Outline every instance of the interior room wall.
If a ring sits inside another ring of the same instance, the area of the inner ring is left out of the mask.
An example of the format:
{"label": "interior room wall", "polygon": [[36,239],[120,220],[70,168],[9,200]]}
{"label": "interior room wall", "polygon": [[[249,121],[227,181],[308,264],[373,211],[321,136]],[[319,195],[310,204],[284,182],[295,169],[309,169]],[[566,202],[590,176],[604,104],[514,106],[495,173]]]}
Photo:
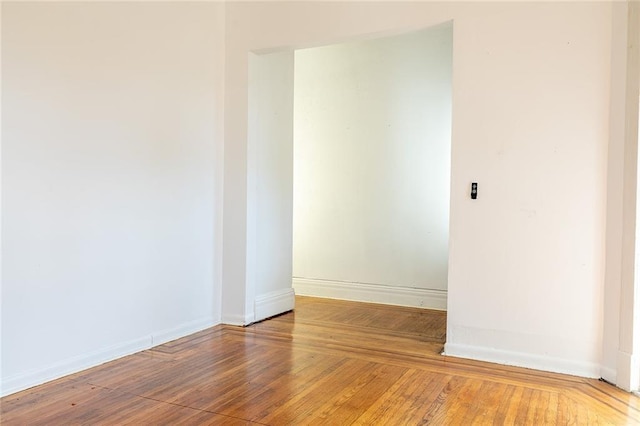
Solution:
{"label": "interior room wall", "polygon": [[2,394],[8,393],[185,335],[220,322],[220,272],[215,260],[221,218],[218,212],[223,124],[224,6],[216,3],[4,3],[2,12]]}
{"label": "interior room wall", "polygon": [[626,100],[627,96],[627,57],[629,49],[627,45],[628,17],[626,1],[612,5],[612,68],[610,78],[611,83],[610,90],[611,107],[610,114],[610,140],[607,156],[607,200],[606,223],[606,259],[604,283],[605,287],[603,306],[604,311],[603,326],[603,347],[601,376],[612,383],[617,383],[617,362],[620,334],[620,321],[621,307],[620,300],[622,276],[622,251],[624,198],[623,193],[625,177],[625,143],[627,128]]}
{"label": "interior room wall", "polygon": [[452,24],[447,23],[428,29],[390,37],[299,50],[295,51],[294,131],[294,286],[298,294],[322,296],[446,309],[451,135],[451,94]]}
{"label": "interior room wall", "polygon": [[[2,15],[2,394],[161,342],[218,321],[220,315],[245,317],[247,310],[246,273],[247,258],[248,52],[300,48],[403,33],[453,20],[453,114],[447,354],[596,377],[602,356],[603,295],[607,152],[611,61],[612,5],[605,2],[521,3],[322,2],[242,3],[3,3]],[[480,183],[479,200],[468,199],[468,184],[474,180]],[[606,291],[618,288],[613,270]],[[609,333],[614,337],[619,323],[612,321]],[[620,166],[615,155],[608,168]],[[224,184],[224,204],[217,188]]]}
{"label": "interior room wall", "polygon": [[293,191],[292,177],[293,171],[293,104],[294,56],[292,51],[261,54],[251,54],[249,58],[249,110],[250,124],[247,186],[251,192],[248,198],[252,201],[247,208],[247,279],[249,289],[254,292],[253,306],[249,306],[247,318],[239,318],[233,322],[244,324],[261,320],[293,309],[295,305],[295,294],[291,286],[292,264],[292,239]]}
{"label": "interior room wall", "polygon": [[607,186],[607,218],[605,292],[604,309],[602,376],[627,391],[636,391],[640,385],[640,324],[637,313],[640,303],[637,280],[638,251],[637,246],[638,196],[638,120],[640,81],[640,8],[636,2],[621,2],[613,5],[611,81],[610,138],[608,153]]}
{"label": "interior room wall", "polygon": [[[602,348],[603,290],[610,61],[611,57],[611,3],[570,3],[306,3],[233,3],[227,7],[226,57],[225,138],[231,148],[225,150],[225,218],[246,215],[246,169],[247,87],[246,80],[247,52],[263,49],[318,46],[358,38],[396,34],[453,20],[453,106],[451,198],[449,257],[447,354],[589,376],[599,376]],[[241,220],[224,221],[225,241],[237,241],[235,251],[226,252],[224,287],[244,275],[242,242],[246,233]],[[241,311],[245,295],[240,285],[224,295],[229,310]],[[478,200],[469,199],[469,183],[479,182]]]}

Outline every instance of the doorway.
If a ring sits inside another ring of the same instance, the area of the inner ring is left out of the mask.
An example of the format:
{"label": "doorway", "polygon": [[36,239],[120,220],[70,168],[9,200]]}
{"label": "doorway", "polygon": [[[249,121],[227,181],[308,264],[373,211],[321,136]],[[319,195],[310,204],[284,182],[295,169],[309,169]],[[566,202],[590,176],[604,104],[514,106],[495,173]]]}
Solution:
{"label": "doorway", "polygon": [[297,50],[295,54],[294,90],[294,129],[293,284],[296,294],[446,310],[448,260],[451,122],[452,22],[421,30],[393,36]]}
{"label": "doorway", "polygon": [[247,300],[254,299],[253,314],[245,323],[261,320],[294,308],[292,281],[300,294],[440,309],[446,309],[451,131],[451,77],[452,23],[448,23],[408,34],[302,50],[250,55],[247,173]]}

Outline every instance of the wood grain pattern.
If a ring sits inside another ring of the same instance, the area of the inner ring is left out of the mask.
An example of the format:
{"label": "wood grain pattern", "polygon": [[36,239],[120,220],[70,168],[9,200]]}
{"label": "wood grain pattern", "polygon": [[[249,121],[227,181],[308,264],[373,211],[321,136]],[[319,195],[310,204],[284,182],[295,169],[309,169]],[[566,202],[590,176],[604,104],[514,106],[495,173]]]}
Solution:
{"label": "wood grain pattern", "polygon": [[2,425],[180,425],[378,425],[415,425],[422,424],[471,425],[640,424],[640,399],[601,381],[440,356],[445,338],[446,316],[443,312],[304,297],[297,297],[296,311],[247,327],[217,326],[178,340],[3,398],[0,402]]}

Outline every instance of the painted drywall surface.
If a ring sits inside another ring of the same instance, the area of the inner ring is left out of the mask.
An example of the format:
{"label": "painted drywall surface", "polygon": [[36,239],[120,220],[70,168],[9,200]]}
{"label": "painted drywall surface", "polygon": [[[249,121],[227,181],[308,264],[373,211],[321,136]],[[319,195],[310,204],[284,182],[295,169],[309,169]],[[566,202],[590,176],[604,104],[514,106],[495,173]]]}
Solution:
{"label": "painted drywall surface", "polygon": [[214,268],[217,213],[216,177],[222,122],[222,97],[224,49],[223,10],[219,4],[69,3],[4,3],[2,19],[2,133],[3,260],[2,283],[2,384],[5,393],[214,324],[220,318],[218,272]]}
{"label": "painted drywall surface", "polygon": [[293,82],[294,58],[292,50],[276,53],[257,55],[251,53],[249,63],[249,108],[248,187],[250,204],[247,213],[247,279],[254,294],[254,320],[258,321],[292,309],[294,305],[294,295],[291,286],[292,264],[292,235],[293,195],[292,175],[293,155]]}
{"label": "painted drywall surface", "polygon": [[[222,212],[223,216],[222,263],[221,311],[223,323],[241,325],[248,324],[254,320],[254,306],[255,292],[253,288],[247,294],[247,276],[246,271],[248,246],[247,241],[247,197],[248,193],[247,180],[247,155],[248,71],[248,63],[249,51],[243,51],[241,55],[229,55],[226,47],[236,25],[230,12],[230,4],[225,9],[225,76],[224,109],[225,113],[224,134],[223,201]],[[242,111],[244,120],[241,125],[227,126],[227,113],[229,111]],[[243,65],[230,67],[226,62],[231,59],[239,62]],[[242,82],[242,88],[238,91],[237,82]],[[240,74],[229,75],[229,69]]]}
{"label": "painted drywall surface", "polygon": [[[619,307],[619,333],[615,383],[627,391],[637,390],[640,383],[640,344],[637,315],[640,300],[637,289],[638,242],[636,241],[638,216],[639,212],[637,208],[638,174],[638,103],[640,88],[640,53],[638,46],[640,39],[640,10],[636,2],[629,2],[626,12],[626,25],[621,25],[626,31],[626,45],[624,85],[624,108],[619,111],[624,120],[624,130],[621,144],[623,155],[622,167],[621,242],[620,282],[619,289],[620,294]],[[612,96],[612,114],[617,99]],[[616,8],[616,25],[621,20]],[[609,308],[612,301],[606,300],[605,308]],[[618,123],[612,118],[612,128]],[[615,191],[609,200],[614,201],[613,195],[619,194]],[[612,139],[612,148],[618,143]],[[611,161],[616,161],[616,157],[612,156]],[[616,203],[609,208],[616,208]]]}
{"label": "painted drywall surface", "polygon": [[[548,6],[555,17],[543,16],[546,7],[512,5],[508,17],[498,13],[486,18],[483,23],[493,30],[470,40],[479,27],[472,26],[467,34],[460,22],[460,36],[466,33],[475,49],[454,62],[454,155],[452,192],[465,189],[464,175],[475,176],[481,187],[478,202],[453,196],[449,296],[451,300],[447,351],[474,356],[475,348],[494,350],[496,358],[510,359],[508,352],[524,353],[523,358],[512,363],[593,376],[599,375],[603,294],[606,185],[606,152],[608,136],[610,41],[610,5]],[[545,26],[545,35],[536,33],[530,25]]]}
{"label": "painted drywall surface", "polygon": [[[225,130],[225,168],[246,168],[246,71],[248,51],[283,46],[306,47],[328,44],[373,34],[386,35],[454,20],[453,69],[453,111],[448,323],[447,350],[458,355],[488,359],[503,358],[501,362],[521,364],[588,375],[599,375],[602,338],[605,219],[611,27],[611,4],[599,3],[452,3],[349,3],[259,4],[230,4],[227,9],[226,91]],[[242,173],[225,173],[225,191],[243,191]],[[244,215],[243,194],[235,194],[236,203],[225,205],[225,215]],[[225,237],[243,237],[243,227],[225,221]],[[479,182],[479,200],[469,200],[468,188],[471,181]],[[239,306],[243,290],[228,294],[230,302]],[[225,267],[240,268],[237,256],[225,258]]]}
{"label": "painted drywall surface", "polygon": [[383,286],[447,290],[451,128],[451,98],[452,24],[448,23],[427,30],[386,38],[333,45],[296,51],[294,126],[295,159],[294,164],[294,277],[346,283],[369,283]]}
{"label": "painted drywall surface", "polygon": [[606,255],[603,334],[603,350],[601,376],[612,383],[617,383],[617,361],[620,332],[620,291],[622,276],[623,195],[624,169],[624,152],[626,109],[627,37],[628,6],[626,2],[613,4],[611,83],[610,136],[607,160],[607,174]]}

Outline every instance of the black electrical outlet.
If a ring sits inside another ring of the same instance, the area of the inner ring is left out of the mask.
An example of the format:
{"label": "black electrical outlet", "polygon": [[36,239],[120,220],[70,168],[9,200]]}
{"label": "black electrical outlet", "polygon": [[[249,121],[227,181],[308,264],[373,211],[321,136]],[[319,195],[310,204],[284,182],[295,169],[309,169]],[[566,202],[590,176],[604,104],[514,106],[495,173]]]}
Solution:
{"label": "black electrical outlet", "polygon": [[478,184],[475,182],[474,181],[471,185],[471,199],[476,199],[477,197],[478,188]]}

